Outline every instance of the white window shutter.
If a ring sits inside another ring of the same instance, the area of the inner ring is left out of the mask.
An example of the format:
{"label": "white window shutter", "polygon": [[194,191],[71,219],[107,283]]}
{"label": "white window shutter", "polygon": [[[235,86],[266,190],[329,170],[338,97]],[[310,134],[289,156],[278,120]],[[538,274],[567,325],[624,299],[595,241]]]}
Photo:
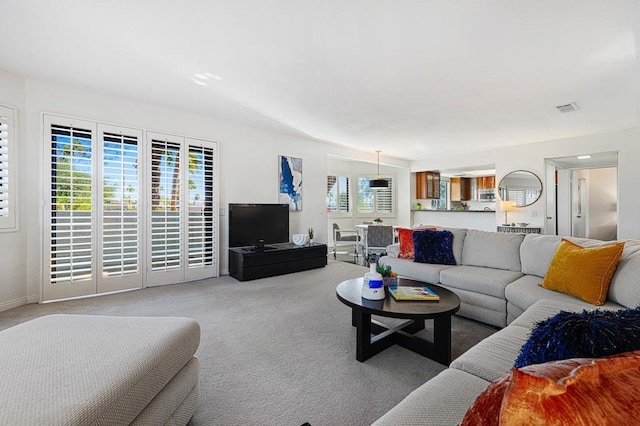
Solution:
{"label": "white window shutter", "polygon": [[14,110],[7,107],[0,106],[0,229],[15,229],[16,224],[15,173],[15,143],[14,120]]}

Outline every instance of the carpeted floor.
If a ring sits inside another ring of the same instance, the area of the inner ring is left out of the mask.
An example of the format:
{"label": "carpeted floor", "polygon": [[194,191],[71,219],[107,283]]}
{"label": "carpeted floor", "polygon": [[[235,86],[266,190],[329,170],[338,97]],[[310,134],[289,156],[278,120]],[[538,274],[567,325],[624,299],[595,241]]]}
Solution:
{"label": "carpeted floor", "polygon": [[[341,281],[364,274],[365,268],[344,262],[330,261],[326,268],[242,283],[228,276],[190,283],[152,288],[113,295],[41,305],[28,305],[0,313],[0,330],[33,318],[53,313],[72,313],[138,316],[183,316],[198,319],[202,330],[202,340],[197,355],[200,359],[202,395],[199,408],[191,421],[190,425],[300,425],[308,421],[312,426],[333,425],[369,425],[413,390],[442,370],[444,366],[399,347],[393,347],[362,363],[355,360],[355,330],[351,325],[350,309],[338,301],[335,295],[335,287]],[[457,356],[482,339],[496,331],[493,327],[455,316],[452,324],[453,356]],[[428,336],[431,331],[427,320],[427,330],[421,332]]]}

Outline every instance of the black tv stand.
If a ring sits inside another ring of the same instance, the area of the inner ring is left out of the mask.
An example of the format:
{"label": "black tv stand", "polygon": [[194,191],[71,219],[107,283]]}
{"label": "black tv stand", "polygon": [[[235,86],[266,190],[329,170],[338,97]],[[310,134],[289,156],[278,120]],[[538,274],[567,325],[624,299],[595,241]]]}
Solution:
{"label": "black tv stand", "polygon": [[272,244],[260,249],[252,246],[229,248],[229,268],[231,276],[241,281],[245,281],[312,269],[327,266],[327,244],[318,244],[302,246],[297,246],[292,243]]}

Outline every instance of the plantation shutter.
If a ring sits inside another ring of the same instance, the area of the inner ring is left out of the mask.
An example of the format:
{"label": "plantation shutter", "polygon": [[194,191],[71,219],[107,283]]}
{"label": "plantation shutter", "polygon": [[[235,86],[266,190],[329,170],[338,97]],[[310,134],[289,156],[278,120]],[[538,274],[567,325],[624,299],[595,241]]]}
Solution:
{"label": "plantation shutter", "polygon": [[340,176],[338,180],[338,193],[339,191],[338,200],[338,211],[342,213],[350,213],[350,178],[345,176]]}
{"label": "plantation shutter", "polygon": [[357,208],[359,213],[375,213],[375,203],[374,205],[375,195],[374,190],[369,187],[369,177],[358,177],[358,204]]}
{"label": "plantation shutter", "polygon": [[182,234],[181,229],[181,169],[180,144],[169,141],[153,139],[151,154],[151,271],[166,271],[178,269],[182,266],[181,245]]}
{"label": "plantation shutter", "polygon": [[140,236],[139,180],[138,163],[141,132],[127,129],[122,130],[108,126],[99,126],[102,142],[102,212],[102,278],[108,277],[112,278],[140,274]]}
{"label": "plantation shutter", "polygon": [[382,178],[388,181],[389,183],[387,188],[381,188],[374,191],[376,195],[376,213],[393,213],[393,182],[392,178]]}
{"label": "plantation shutter", "polygon": [[51,215],[50,228],[50,279],[52,284],[63,283],[71,283],[84,280],[91,280],[94,274],[92,253],[93,249],[92,229],[94,224],[92,209],[93,141],[94,131],[91,127],[51,124],[49,132],[51,179],[49,206]]}
{"label": "plantation shutter", "polygon": [[513,189],[509,188],[511,189],[508,189],[507,198],[510,201],[514,201],[516,206],[524,206],[525,204],[525,190],[523,189],[516,189],[518,188]]}
{"label": "plantation shutter", "polygon": [[15,146],[13,129],[14,117],[14,111],[6,107],[0,106],[0,229],[11,229],[16,227],[16,217],[15,210],[16,204],[14,200],[15,183],[14,179],[15,173],[14,168],[16,163],[11,159],[15,159],[14,146]]}
{"label": "plantation shutter", "polygon": [[327,176],[327,212],[334,213],[338,211],[338,191],[337,176]]}
{"label": "plantation shutter", "polygon": [[150,147],[150,188],[151,200],[149,212],[150,216],[149,263],[147,278],[147,285],[158,285],[188,281],[218,276],[217,216],[217,164],[216,143],[157,133],[147,133]]}
{"label": "plantation shutter", "polygon": [[189,144],[189,203],[188,226],[188,255],[190,268],[209,266],[214,265],[214,209],[214,149]]}

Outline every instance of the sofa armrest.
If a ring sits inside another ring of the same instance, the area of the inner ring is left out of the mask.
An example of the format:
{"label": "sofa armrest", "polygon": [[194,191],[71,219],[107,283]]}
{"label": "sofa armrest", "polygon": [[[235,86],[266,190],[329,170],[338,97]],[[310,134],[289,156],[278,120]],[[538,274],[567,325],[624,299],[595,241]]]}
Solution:
{"label": "sofa armrest", "polygon": [[400,247],[398,243],[397,243],[386,246],[386,250],[387,256],[397,258],[400,251]]}

